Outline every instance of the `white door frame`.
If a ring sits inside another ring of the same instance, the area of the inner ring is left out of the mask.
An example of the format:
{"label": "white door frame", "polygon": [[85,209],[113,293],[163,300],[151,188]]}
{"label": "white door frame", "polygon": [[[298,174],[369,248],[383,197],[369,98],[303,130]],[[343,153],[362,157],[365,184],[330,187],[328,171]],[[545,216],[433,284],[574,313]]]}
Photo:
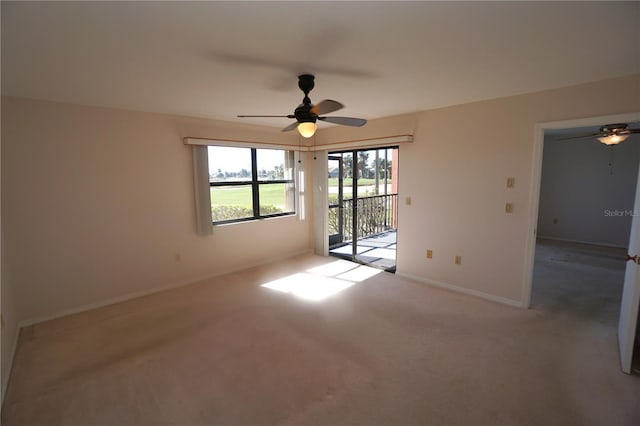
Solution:
{"label": "white door frame", "polygon": [[529,308],[531,304],[532,284],[535,255],[537,226],[539,209],[540,189],[542,170],[544,135],[544,130],[593,126],[597,126],[609,123],[620,123],[640,121],[640,112],[629,113],[585,118],[541,123],[536,124],[534,130],[534,142],[532,166],[532,172],[530,196],[530,208],[528,226],[528,234],[525,251],[522,302],[522,307]]}

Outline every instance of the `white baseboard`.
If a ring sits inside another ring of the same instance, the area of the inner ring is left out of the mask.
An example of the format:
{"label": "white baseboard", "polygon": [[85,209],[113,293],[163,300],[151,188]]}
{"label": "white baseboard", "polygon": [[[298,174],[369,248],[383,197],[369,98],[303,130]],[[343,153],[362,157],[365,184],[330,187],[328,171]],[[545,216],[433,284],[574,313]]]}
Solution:
{"label": "white baseboard", "polygon": [[460,293],[499,303],[514,307],[525,308],[522,302],[494,295],[480,291],[454,285],[434,280],[399,272],[395,274],[427,285]]}
{"label": "white baseboard", "polygon": [[568,239],[546,236],[538,235],[536,239],[545,239],[555,241],[573,243],[592,245],[605,247],[618,248],[627,248],[619,245],[605,243],[588,241]]}
{"label": "white baseboard", "polygon": [[312,249],[308,248],[306,249],[290,253],[284,255],[276,256],[236,268],[221,271],[212,275],[194,278],[181,282],[169,285],[127,294],[102,301],[68,309],[47,315],[20,321],[18,326],[21,328],[62,317],[87,311],[125,301],[192,284],[209,279],[264,265],[270,263],[305,254],[311,253]]}

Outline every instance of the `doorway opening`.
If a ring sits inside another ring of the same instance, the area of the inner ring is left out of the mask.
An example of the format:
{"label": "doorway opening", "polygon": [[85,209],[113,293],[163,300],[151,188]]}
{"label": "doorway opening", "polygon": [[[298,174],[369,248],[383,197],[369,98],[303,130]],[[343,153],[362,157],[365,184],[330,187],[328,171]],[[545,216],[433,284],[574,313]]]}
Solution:
{"label": "doorway opening", "polygon": [[328,225],[329,255],[341,258],[393,272],[396,270],[398,191],[398,146],[370,149],[361,149],[329,153],[327,165],[328,177]]}
{"label": "doorway opening", "polygon": [[640,138],[634,135],[625,142],[613,147],[604,145],[594,138],[563,139],[575,134],[595,133],[600,125],[619,121],[601,117],[602,123],[589,119],[567,124],[566,128],[559,127],[557,123],[540,129],[539,197],[534,217],[537,221],[533,240],[532,279],[526,303],[534,309],[550,312],[560,321],[580,321],[582,327],[591,327],[602,333],[616,346],[616,330],[623,372],[638,372],[638,365],[631,366],[634,341],[637,346],[638,293],[640,286],[635,266],[625,261],[626,254],[637,251],[639,191]]}

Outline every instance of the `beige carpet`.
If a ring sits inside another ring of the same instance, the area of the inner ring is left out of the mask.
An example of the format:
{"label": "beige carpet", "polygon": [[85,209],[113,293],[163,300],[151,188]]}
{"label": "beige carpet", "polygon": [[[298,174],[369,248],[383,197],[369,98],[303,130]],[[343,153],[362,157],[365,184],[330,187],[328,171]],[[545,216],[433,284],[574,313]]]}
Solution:
{"label": "beige carpet", "polygon": [[[70,425],[374,425],[640,425],[640,377],[620,373],[616,337],[616,318],[608,303],[594,302],[586,295],[563,294],[553,281],[589,282],[588,293],[598,286],[597,279],[611,289],[618,304],[623,263],[591,262],[570,274],[562,268],[575,265],[566,261],[567,248],[541,246],[536,274],[535,310],[522,310],[434,288],[344,261],[308,255],[29,327],[21,335],[2,419],[5,426]],[[324,298],[326,290],[343,290]]]}

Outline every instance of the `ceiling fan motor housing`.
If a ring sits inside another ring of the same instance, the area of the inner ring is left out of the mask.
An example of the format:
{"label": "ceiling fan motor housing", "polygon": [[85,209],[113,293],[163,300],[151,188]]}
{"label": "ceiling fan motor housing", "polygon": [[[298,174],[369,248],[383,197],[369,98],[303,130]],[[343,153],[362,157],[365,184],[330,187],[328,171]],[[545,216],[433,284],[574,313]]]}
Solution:
{"label": "ceiling fan motor housing", "polygon": [[311,107],[312,107],[310,103],[303,103],[295,109],[294,115],[296,119],[299,123],[306,122],[316,122],[317,116],[311,112]]}
{"label": "ceiling fan motor housing", "polygon": [[624,123],[617,123],[615,124],[610,124],[603,126],[600,128],[600,132],[607,134],[605,135],[610,135],[623,134],[627,133],[627,129],[628,125]]}

